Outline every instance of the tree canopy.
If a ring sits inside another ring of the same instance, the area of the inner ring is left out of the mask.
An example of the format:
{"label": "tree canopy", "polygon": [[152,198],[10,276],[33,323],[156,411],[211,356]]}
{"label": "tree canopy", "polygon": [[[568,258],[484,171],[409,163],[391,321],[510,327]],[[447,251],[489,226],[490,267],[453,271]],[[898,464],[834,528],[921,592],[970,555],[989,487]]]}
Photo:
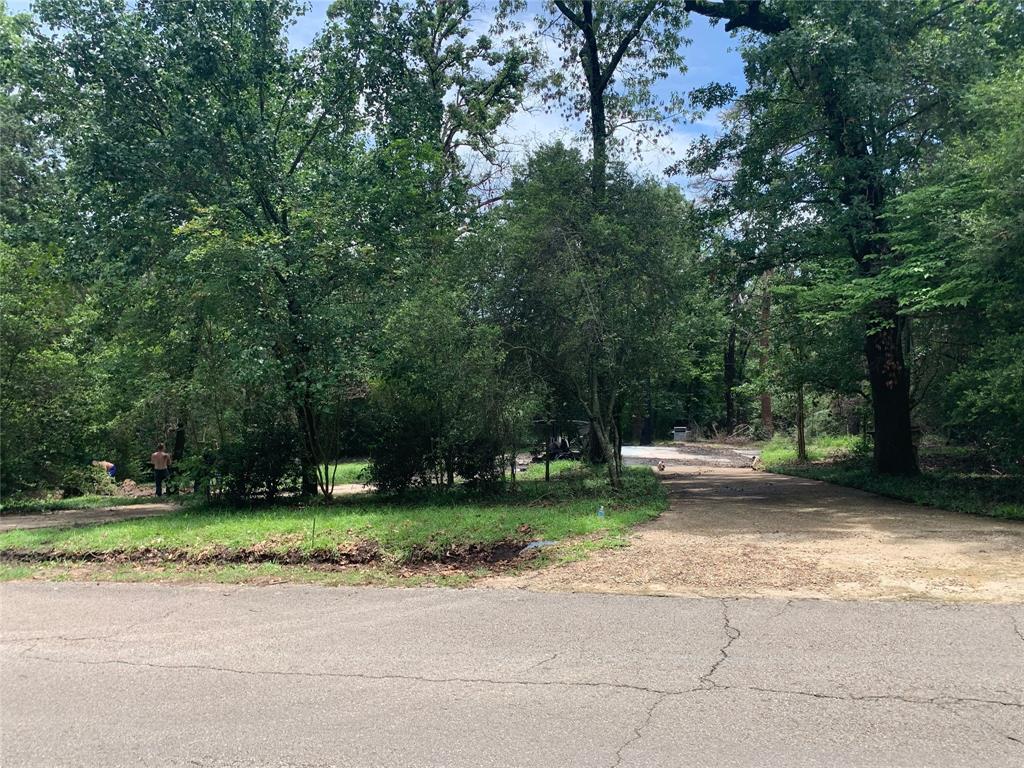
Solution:
{"label": "tree canopy", "polygon": [[[31,14],[0,13],[0,485],[4,494],[58,486],[92,459],[108,458],[140,478],[153,443],[164,441],[197,487],[219,477],[225,496],[240,503],[285,492],[333,494],[333,465],[342,455],[370,455],[376,486],[396,493],[414,485],[490,487],[513,479],[517,455],[564,432],[619,485],[623,442],[664,436],[677,424],[708,435],[770,436],[776,430],[802,432],[809,412],[826,413],[830,430],[857,430],[871,445],[877,473],[914,474],[921,431],[977,447],[1006,469],[1022,462],[1024,145],[1024,14],[1012,3],[933,0],[821,3],[798,0],[558,0],[535,7],[509,0],[487,15],[467,1],[336,0],[307,44],[296,44],[290,31],[308,9],[293,0],[38,0]],[[676,92],[692,15],[709,19],[734,38],[744,60],[745,87],[711,82],[685,96]],[[694,114],[718,118],[665,180],[637,172],[633,153]],[[506,143],[509,121],[539,101],[584,130],[580,140],[516,150]]]}

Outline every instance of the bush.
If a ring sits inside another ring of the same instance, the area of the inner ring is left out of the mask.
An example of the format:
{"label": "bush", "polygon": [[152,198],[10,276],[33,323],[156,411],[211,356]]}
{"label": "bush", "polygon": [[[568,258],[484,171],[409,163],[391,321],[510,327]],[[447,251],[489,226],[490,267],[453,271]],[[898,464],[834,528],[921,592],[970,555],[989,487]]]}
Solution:
{"label": "bush", "polygon": [[386,352],[381,356],[378,376],[370,390],[377,436],[370,448],[372,481],[383,491],[401,491],[414,485],[451,485],[457,477],[482,486],[493,486],[501,481],[503,457],[525,438],[529,426],[530,398],[521,386],[514,385],[506,369],[507,361],[499,343],[499,330],[472,317],[459,294],[442,291],[425,293],[406,302],[396,312],[382,333]]}
{"label": "bush", "polygon": [[77,467],[65,472],[60,484],[63,497],[69,498],[87,495],[110,496],[119,495],[119,489],[114,479],[110,477],[102,467],[87,466],[89,467]]}
{"label": "bush", "polygon": [[269,419],[248,425],[240,434],[214,452],[197,468],[193,467],[194,476],[202,482],[211,480],[210,474],[217,476],[217,493],[231,504],[248,503],[256,499],[274,500],[285,488],[297,485],[300,477],[300,467],[297,461],[299,442],[295,427],[291,424]]}

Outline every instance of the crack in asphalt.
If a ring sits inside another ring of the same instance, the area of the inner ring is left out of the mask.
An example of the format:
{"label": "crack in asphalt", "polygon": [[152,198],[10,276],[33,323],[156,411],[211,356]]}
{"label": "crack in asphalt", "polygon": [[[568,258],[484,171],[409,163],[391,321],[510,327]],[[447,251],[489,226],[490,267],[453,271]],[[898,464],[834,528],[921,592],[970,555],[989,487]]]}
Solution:
{"label": "crack in asphalt", "polygon": [[705,674],[701,675],[699,679],[701,686],[700,690],[712,690],[720,685],[712,679],[719,668],[729,657],[728,650],[734,641],[741,636],[740,630],[732,625],[729,615],[727,599],[720,600],[722,606],[724,629],[726,641],[719,649],[719,657]]}
{"label": "crack in asphalt", "polygon": [[986,699],[974,697],[940,696],[924,698],[907,696],[899,694],[833,694],[795,689],[780,689],[751,686],[730,686],[718,685],[720,689],[744,690],[767,693],[802,696],[823,699],[860,702],[885,701],[897,701],[909,704],[919,704],[941,706],[945,704],[974,703],[997,705],[1018,708],[1024,708],[1024,703],[1003,701],[998,699]]}
{"label": "crack in asphalt", "polygon": [[975,719],[969,718],[958,709],[955,704],[943,703],[937,705],[942,709],[949,712],[970,725],[980,725],[983,730],[987,729],[990,732],[1005,738],[1010,741],[1020,744],[1024,744],[1024,740],[1006,733],[1000,726],[993,722],[983,714],[975,712],[971,713]]}
{"label": "crack in asphalt", "polygon": [[659,695],[646,711],[643,721],[634,727],[634,733],[625,741],[619,746],[615,753],[615,760],[611,768],[617,768],[622,763],[624,750],[641,739],[644,731],[650,723],[655,709],[667,698],[674,695],[680,695],[691,691],[685,691],[673,694],[669,693]]}
{"label": "crack in asphalt", "polygon": [[[915,705],[936,706],[963,719],[969,718],[952,708],[958,705],[980,704],[1021,709],[1024,703],[978,697],[944,696],[920,697],[898,694],[838,694],[812,690],[771,688],[755,686],[733,686],[717,682],[714,678],[723,664],[730,658],[729,649],[743,635],[729,614],[729,598],[722,598],[722,628],[726,639],[718,649],[718,655],[707,671],[699,676],[699,686],[686,689],[666,689],[627,683],[600,681],[550,681],[460,677],[433,677],[422,675],[358,673],[354,672],[259,670],[198,664],[165,664],[117,659],[81,660],[61,659],[29,653],[46,640],[73,642],[90,639],[110,639],[148,622],[143,620],[106,635],[93,637],[41,636],[37,638],[22,638],[14,642],[33,642],[19,657],[54,664],[110,665],[171,670],[190,670],[241,675],[316,678],[360,679],[374,681],[406,681],[423,683],[539,687],[596,688],[631,691],[654,697],[629,735],[615,751],[611,768],[619,768],[625,759],[624,752],[643,738],[653,719],[655,712],[667,699],[700,692],[704,694],[726,691],[744,691],[861,703],[888,702]],[[1016,744],[1024,745],[1024,740],[1009,734],[979,715],[978,717],[992,732]],[[556,652],[541,659],[522,671],[539,668],[557,659],[563,652]],[[1015,633],[1024,641],[1024,636],[1016,618],[1011,616]],[[788,599],[785,604],[772,618],[777,618],[795,603]],[[174,609],[151,621],[163,621],[179,609]]]}
{"label": "crack in asphalt", "polygon": [[1024,641],[1024,633],[1021,629],[1018,623],[1017,617],[1012,615],[1010,616],[1013,626],[1014,632],[1023,643]]}
{"label": "crack in asphalt", "polygon": [[[723,627],[726,637],[725,643],[719,648],[719,655],[707,672],[699,677],[700,686],[686,690],[674,692],[665,692],[658,696],[647,710],[643,721],[634,728],[634,733],[621,744],[615,753],[615,761],[611,768],[617,768],[623,762],[623,752],[630,746],[638,742],[642,737],[644,731],[650,723],[656,708],[669,697],[693,693],[700,691],[705,692],[712,691],[720,686],[711,678],[728,657],[728,650],[732,643],[740,637],[740,630],[732,625],[728,610],[727,599],[723,598],[720,601],[722,607],[723,621]],[[783,608],[783,612],[793,603],[790,599]]]}
{"label": "crack in asphalt", "polygon": [[[269,676],[311,678],[359,679],[375,681],[405,681],[425,683],[452,683],[531,687],[595,688],[633,691],[655,697],[630,735],[615,751],[611,768],[618,768],[624,761],[624,752],[642,739],[658,707],[670,698],[696,693],[706,694],[730,690],[797,696],[862,703],[889,702],[945,708],[957,704],[983,704],[1024,709],[1024,703],[974,697],[939,696],[924,698],[895,694],[838,694],[796,689],[781,689],[752,686],[730,686],[712,681],[712,676],[728,657],[728,647],[740,636],[740,631],[731,625],[724,600],[723,608],[727,641],[719,650],[719,657],[706,674],[700,676],[701,686],[687,689],[663,689],[632,684],[601,681],[541,681],[462,677],[433,677],[418,675],[270,670],[257,670],[196,664],[164,664],[117,659],[99,660],[68,660],[35,655],[21,657],[52,664],[111,665],[169,670],[190,670],[253,676]],[[1022,745],[1021,739],[999,731],[1008,740]],[[541,661],[547,664],[555,655]]]}
{"label": "crack in asphalt", "polygon": [[537,662],[526,667],[523,672],[529,671],[543,666],[559,657],[561,654],[560,652],[556,652],[544,658]]}
{"label": "crack in asphalt", "polygon": [[628,690],[661,695],[676,695],[690,692],[691,689],[680,690],[662,689],[632,684],[601,681],[546,681],[458,677],[432,677],[415,675],[332,672],[328,671],[318,672],[275,670],[251,670],[239,668],[196,664],[162,664],[151,662],[138,662],[122,659],[91,660],[75,659],[59,659],[43,656],[22,656],[29,659],[55,664],[73,664],[89,666],[111,665],[172,670],[193,670],[252,676],[271,676],[313,678],[361,679],[377,681],[398,680],[431,683],[455,683],[517,686],[605,688]]}
{"label": "crack in asphalt", "polygon": [[786,600],[784,605],[775,613],[770,616],[768,620],[773,620],[777,619],[783,615],[786,611],[793,607],[794,603],[794,598],[790,598]]}
{"label": "crack in asphalt", "polygon": [[182,608],[176,607],[165,612],[159,616],[143,618],[126,626],[118,628],[101,635],[70,636],[64,635],[40,635],[0,640],[0,642],[13,644],[28,643],[33,643],[25,652],[29,652],[45,641],[54,640],[66,643],[72,643],[93,640],[112,640],[144,625],[162,622]]}

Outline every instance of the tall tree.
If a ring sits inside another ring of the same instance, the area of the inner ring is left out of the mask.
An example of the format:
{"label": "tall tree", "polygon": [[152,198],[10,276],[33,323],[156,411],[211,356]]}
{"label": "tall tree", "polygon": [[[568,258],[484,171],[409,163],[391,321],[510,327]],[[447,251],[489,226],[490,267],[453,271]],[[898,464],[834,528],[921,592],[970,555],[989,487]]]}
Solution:
{"label": "tall tree", "polygon": [[[904,185],[907,175],[951,129],[963,90],[992,64],[999,8],[924,0],[917,2],[827,3],[686,0],[686,10],[725,21],[727,30],[752,30],[743,47],[749,89],[737,101],[726,136],[700,145],[691,170],[707,173],[724,165],[737,169],[731,190],[736,208],[755,218],[762,213],[778,221],[781,215],[801,224],[809,220],[831,230],[855,269],[844,275],[846,307],[865,316],[868,330],[863,341],[875,421],[874,462],[879,473],[914,474],[917,470],[911,427],[911,378],[905,354],[909,319],[899,311],[899,296],[876,290],[875,278],[900,256],[892,250],[885,215],[886,201]],[[722,104],[720,90],[708,89],[706,106]]]}
{"label": "tall tree", "polygon": [[[670,71],[683,69],[681,30],[686,21],[676,0],[552,0],[549,16],[537,21],[547,33],[555,37],[563,53],[559,66],[550,76],[548,96],[563,103],[567,118],[586,116],[592,145],[592,186],[599,200],[606,185],[609,145],[617,131],[631,130],[637,137],[637,146],[662,134],[664,121],[680,110],[677,98],[660,99],[654,90],[655,84],[668,76]],[[583,72],[583,84],[571,74],[578,68]]]}
{"label": "tall tree", "polygon": [[145,272],[166,250],[176,227],[199,215],[218,227],[248,232],[269,257],[259,259],[273,292],[265,295],[282,310],[272,352],[282,370],[303,439],[304,490],[314,491],[320,441],[313,366],[316,321],[308,292],[309,236],[316,236],[306,213],[317,154],[339,161],[359,123],[356,108],[359,90],[353,58],[335,30],[324,30],[307,49],[293,50],[285,32],[302,7],[294,3],[251,0],[231,3],[154,1],[129,7],[119,3],[44,0],[36,10],[53,31],[41,53],[65,64],[59,95],[66,119],[63,140],[95,222],[117,222],[97,232],[135,275]]}
{"label": "tall tree", "polygon": [[592,424],[592,435],[605,461],[613,486],[620,485],[620,424],[627,395],[639,393],[649,378],[662,372],[676,359],[665,351],[679,343],[679,313],[685,298],[684,280],[695,255],[690,209],[677,190],[632,178],[615,164],[604,204],[596,205],[588,180],[588,165],[577,152],[556,144],[537,153],[506,195],[506,203],[492,211],[489,227],[480,233],[478,248],[487,260],[483,270],[483,309],[504,331],[507,345],[530,358],[555,389],[569,390]]}
{"label": "tall tree", "polygon": [[535,44],[504,29],[500,40],[491,34],[474,32],[473,8],[468,0],[446,0],[410,3],[397,0],[336,0],[327,13],[344,27],[348,46],[357,52],[365,76],[364,101],[368,126],[382,142],[412,142],[436,147],[444,158],[448,181],[488,189],[494,163],[500,160],[501,140],[498,130],[521,105],[536,69],[537,53]]}
{"label": "tall tree", "polygon": [[1024,123],[1019,118],[1024,112],[1024,55],[1020,55],[991,80],[977,83],[963,104],[968,118],[964,134],[946,145],[934,163],[913,180],[913,184],[890,202],[888,219],[893,245],[902,258],[879,275],[890,291],[903,297],[900,311],[921,319],[914,350],[928,362],[929,376],[919,380],[915,398],[932,404],[939,420],[937,426],[987,449],[995,460],[1011,466],[1024,460],[1024,341],[1024,177]]}

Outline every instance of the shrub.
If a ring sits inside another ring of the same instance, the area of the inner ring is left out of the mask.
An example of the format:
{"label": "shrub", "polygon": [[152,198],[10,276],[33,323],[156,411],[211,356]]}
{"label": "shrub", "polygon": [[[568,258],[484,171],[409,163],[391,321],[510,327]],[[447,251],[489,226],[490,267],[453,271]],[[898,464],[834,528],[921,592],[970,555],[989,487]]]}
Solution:
{"label": "shrub", "polygon": [[85,495],[114,496],[119,494],[119,489],[113,478],[112,479],[102,467],[86,466],[88,467],[76,467],[65,472],[60,484],[62,493],[65,498],[70,498]]}
{"label": "shrub", "polygon": [[247,425],[241,433],[210,454],[210,460],[195,471],[211,472],[219,477],[219,494],[230,503],[237,504],[247,503],[257,499],[273,500],[283,489],[297,485],[301,469],[295,458],[298,454],[298,437],[294,425],[272,419],[266,419]]}

